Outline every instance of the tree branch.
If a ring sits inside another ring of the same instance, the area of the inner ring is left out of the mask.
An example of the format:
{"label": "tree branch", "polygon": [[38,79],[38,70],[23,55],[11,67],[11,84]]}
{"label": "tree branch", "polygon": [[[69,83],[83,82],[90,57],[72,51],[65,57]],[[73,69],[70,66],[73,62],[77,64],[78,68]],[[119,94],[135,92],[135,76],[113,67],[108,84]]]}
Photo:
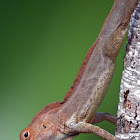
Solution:
{"label": "tree branch", "polygon": [[116,137],[120,139],[140,139],[140,92],[140,3],[138,6],[131,17],[131,20],[129,29],[128,40],[126,48],[126,52],[124,60],[124,66],[121,83],[120,89],[120,93],[118,109],[117,118],[118,116],[116,135]]}

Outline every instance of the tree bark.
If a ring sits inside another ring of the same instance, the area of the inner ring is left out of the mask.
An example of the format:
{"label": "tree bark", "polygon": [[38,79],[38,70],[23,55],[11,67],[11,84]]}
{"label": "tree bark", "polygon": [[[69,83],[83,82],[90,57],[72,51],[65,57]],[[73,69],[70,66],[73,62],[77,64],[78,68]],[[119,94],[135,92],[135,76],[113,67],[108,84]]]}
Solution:
{"label": "tree bark", "polygon": [[128,39],[126,49],[126,53],[124,59],[124,68],[123,70],[121,84],[120,89],[120,93],[118,109],[117,115],[118,121],[117,119],[116,136],[119,139],[126,139],[128,140],[133,139],[137,140],[140,139],[140,2],[138,6],[132,15],[131,17],[129,31],[128,35]]}

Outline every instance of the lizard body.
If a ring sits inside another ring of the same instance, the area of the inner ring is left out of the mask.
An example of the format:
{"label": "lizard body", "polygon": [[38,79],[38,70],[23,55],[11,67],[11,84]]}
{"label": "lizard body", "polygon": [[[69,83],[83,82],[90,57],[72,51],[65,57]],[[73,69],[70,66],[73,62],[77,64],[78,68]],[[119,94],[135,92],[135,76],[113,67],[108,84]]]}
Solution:
{"label": "lizard body", "polygon": [[31,124],[21,132],[20,137],[21,140],[69,140],[81,133],[93,133],[105,139],[116,140],[116,138],[112,135],[106,131],[96,126],[91,124],[97,123],[106,119],[107,120],[115,124],[116,122],[116,117],[110,115],[106,113],[96,113],[97,110],[103,99],[108,88],[112,78],[115,65],[116,57],[119,51],[126,33],[130,18],[139,1],[140,0],[115,0],[112,8],[105,22],[97,39],[88,52],[82,65],[73,84],[66,94],[62,102],[56,102],[48,105],[33,118]]}

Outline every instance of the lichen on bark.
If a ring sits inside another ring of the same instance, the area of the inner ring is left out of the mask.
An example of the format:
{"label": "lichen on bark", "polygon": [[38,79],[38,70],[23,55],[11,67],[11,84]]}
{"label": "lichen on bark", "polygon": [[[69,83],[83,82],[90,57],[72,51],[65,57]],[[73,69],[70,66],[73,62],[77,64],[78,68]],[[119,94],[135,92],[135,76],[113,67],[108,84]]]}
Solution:
{"label": "lichen on bark", "polygon": [[129,140],[131,139],[140,140],[140,2],[139,4],[134,12],[131,17],[129,30],[128,33],[128,39],[126,49],[126,53],[124,59],[124,67],[122,75],[120,90],[120,94],[119,101],[117,116],[118,119],[116,129],[116,137],[119,139],[125,139]]}

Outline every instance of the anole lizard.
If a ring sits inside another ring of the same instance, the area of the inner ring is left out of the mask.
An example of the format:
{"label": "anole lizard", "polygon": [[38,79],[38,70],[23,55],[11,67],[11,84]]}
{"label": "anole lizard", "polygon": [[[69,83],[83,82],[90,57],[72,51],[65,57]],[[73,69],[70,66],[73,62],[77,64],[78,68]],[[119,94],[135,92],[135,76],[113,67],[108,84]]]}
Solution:
{"label": "anole lizard", "polygon": [[66,94],[62,102],[55,102],[48,105],[34,117],[31,123],[28,127],[23,130],[20,135],[20,140],[69,140],[81,133],[93,133],[104,139],[112,140],[116,140],[117,138],[108,132],[92,124],[94,124],[104,120],[107,120],[115,124],[116,124],[116,117],[107,113],[96,113],[97,110],[103,99],[108,88],[113,75],[113,72],[115,67],[115,63],[116,57],[119,51],[127,31],[127,29],[131,15],[138,4],[139,0],[115,0],[112,8],[105,22],[97,39],[88,52],[82,65],[76,77],[74,82],[71,87]]}

